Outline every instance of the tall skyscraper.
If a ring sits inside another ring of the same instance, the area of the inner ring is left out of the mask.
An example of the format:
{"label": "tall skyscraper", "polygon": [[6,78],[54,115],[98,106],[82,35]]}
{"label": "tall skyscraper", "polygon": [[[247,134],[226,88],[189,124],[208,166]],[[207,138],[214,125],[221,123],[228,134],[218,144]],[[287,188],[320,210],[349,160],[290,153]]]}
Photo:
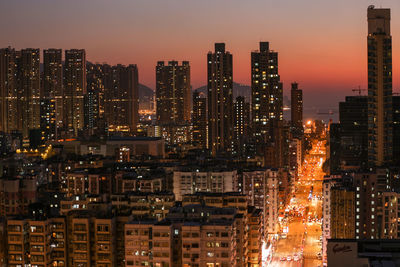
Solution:
{"label": "tall skyscraper", "polygon": [[89,135],[92,135],[101,131],[105,130],[104,119],[104,76],[103,65],[97,64],[87,64],[87,93],[85,97],[85,125],[89,132]]}
{"label": "tall skyscraper", "polygon": [[381,166],[390,163],[392,160],[393,147],[392,132],[392,53],[390,29],[390,9],[377,9],[372,6],[367,9],[368,17],[368,36],[367,40],[368,48],[368,137],[368,160],[370,166]]}
{"label": "tall skyscraper", "polygon": [[41,110],[41,128],[45,131],[47,139],[53,140],[58,138],[63,126],[63,77],[62,54],[62,49],[48,49],[43,52],[44,65],[43,74],[43,87]]}
{"label": "tall skyscraper", "polygon": [[77,136],[79,131],[84,129],[84,97],[86,94],[86,55],[85,50],[71,49],[73,50],[65,50],[64,82],[65,80],[64,94],[65,98],[64,103],[64,122],[68,137],[69,136]]}
{"label": "tall skyscraper", "polygon": [[275,142],[277,131],[273,130],[279,127],[279,122],[283,120],[283,94],[282,85],[278,71],[278,53],[270,50],[268,42],[260,42],[260,50],[251,53],[251,76],[252,98],[252,112],[253,134],[258,143],[264,143]]}
{"label": "tall skyscraper", "polygon": [[189,62],[183,61],[181,66],[177,61],[169,61],[167,67],[164,63],[164,61],[158,61],[156,68],[156,114],[158,123],[163,125],[168,124],[178,124],[190,122],[191,116],[191,95],[190,72],[190,67]]}
{"label": "tall skyscraper", "polygon": [[193,142],[197,144],[202,148],[206,148],[207,144],[207,108],[206,110],[207,101],[206,97],[201,93],[197,91],[193,91],[193,115],[192,119],[193,129],[192,133],[193,137],[192,138]]}
{"label": "tall skyscraper", "polygon": [[234,141],[235,153],[239,153],[243,151],[243,145],[248,133],[248,129],[250,117],[250,107],[249,103],[246,102],[244,97],[242,96],[238,96],[235,101],[234,104],[233,114],[234,132]]}
{"label": "tall skyscraper", "polygon": [[232,54],[226,51],[225,50],[225,43],[215,43],[215,53],[209,52],[207,56],[208,76],[208,82],[207,86],[208,90],[208,147],[214,156],[218,151],[225,152],[230,152],[232,150],[233,132],[233,67]]}
{"label": "tall skyscraper", "polygon": [[291,122],[292,132],[295,137],[301,137],[301,136],[303,132],[303,103],[302,90],[298,88],[298,84],[296,83],[292,83],[291,92]]}
{"label": "tall skyscraper", "polygon": [[19,69],[18,82],[18,86],[22,93],[21,96],[22,105],[20,107],[22,110],[22,132],[24,137],[29,137],[29,131],[35,129],[40,129],[40,57],[40,50],[28,48],[29,49],[21,49],[20,56],[18,64]]}
{"label": "tall skyscraper", "polygon": [[119,64],[110,68],[108,65],[103,65],[105,93],[105,119],[109,129],[109,131],[124,132],[131,134],[136,132],[138,120],[138,69],[136,65],[132,64],[125,66]]}
{"label": "tall skyscraper", "polygon": [[7,132],[18,130],[22,129],[22,115],[19,114],[20,110],[19,106],[22,104],[17,85],[17,70],[16,53],[15,49],[9,47],[7,48],[0,49],[0,131]]}

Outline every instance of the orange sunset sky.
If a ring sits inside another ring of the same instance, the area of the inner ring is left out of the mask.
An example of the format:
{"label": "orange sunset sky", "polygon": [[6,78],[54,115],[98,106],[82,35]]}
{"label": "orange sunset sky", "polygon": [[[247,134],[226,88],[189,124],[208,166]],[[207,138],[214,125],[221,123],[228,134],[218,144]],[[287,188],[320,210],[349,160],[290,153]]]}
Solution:
{"label": "orange sunset sky", "polygon": [[250,84],[250,52],[258,48],[258,41],[269,41],[271,49],[279,52],[279,68],[281,79],[284,84],[285,94],[289,95],[290,82],[297,81],[304,91],[305,99],[305,106],[336,107],[338,101],[343,100],[345,95],[355,94],[350,90],[359,86],[366,89],[366,61],[367,7],[371,4],[381,7],[391,8],[392,22],[394,91],[400,91],[399,67],[400,59],[400,1],[396,0],[377,1],[355,0],[338,0],[332,1],[318,0],[204,0],[200,1],[184,0],[91,0],[79,1],[23,0],[19,1],[1,0],[0,5],[0,22],[3,27],[0,36],[0,47],[12,46],[18,49],[29,47],[44,49],[49,48],[86,48],[87,61],[114,64],[138,64],[140,82],[153,88],[155,84],[155,65],[158,60],[189,60],[191,65],[192,87],[196,88],[206,83],[206,53],[214,48],[214,42],[225,42],[227,49],[233,54],[234,66],[234,81],[245,84]]}

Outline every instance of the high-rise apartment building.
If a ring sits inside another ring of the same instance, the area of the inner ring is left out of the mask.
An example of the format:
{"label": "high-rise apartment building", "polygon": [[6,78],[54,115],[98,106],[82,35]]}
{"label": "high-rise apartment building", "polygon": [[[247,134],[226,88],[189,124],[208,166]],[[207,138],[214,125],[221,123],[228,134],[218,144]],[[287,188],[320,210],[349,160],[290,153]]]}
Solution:
{"label": "high-rise apartment building", "polygon": [[110,69],[108,65],[104,65],[104,79],[105,87],[104,91],[105,101],[105,119],[109,131],[135,133],[138,121],[138,68],[134,63],[127,66],[118,64]]}
{"label": "high-rise apartment building", "polygon": [[383,210],[383,193],[390,190],[391,173],[386,169],[376,169],[374,172],[355,173],[353,183],[356,190],[356,209],[355,213],[356,217],[356,239],[377,239],[382,238]]}
{"label": "high-rise apartment building", "polygon": [[293,133],[295,137],[301,137],[301,136],[303,132],[303,101],[302,90],[298,88],[298,84],[296,82],[291,84],[291,121],[292,133]]}
{"label": "high-rise apartment building", "polygon": [[116,243],[116,217],[106,211],[98,212],[92,210],[88,211],[72,211],[68,213],[67,220],[67,246],[69,249],[68,258],[66,266],[91,266],[94,261],[97,265],[106,266],[115,266],[116,262],[116,255],[115,251]]}
{"label": "high-rise apartment building", "polygon": [[270,50],[268,42],[260,42],[260,50],[251,53],[251,76],[252,98],[252,125],[253,134],[258,143],[263,143],[274,142],[279,134],[276,130],[279,126],[279,122],[283,120],[283,94],[282,85],[278,71],[278,53]]}
{"label": "high-rise apartment building", "polygon": [[42,87],[43,89],[41,101],[41,128],[45,133],[46,139],[55,140],[59,138],[63,127],[63,76],[62,53],[62,49],[48,49],[43,52],[44,65],[43,63],[43,83]]}
{"label": "high-rise apartment building", "polygon": [[341,169],[357,169],[361,168],[364,169],[367,167],[368,159],[368,96],[347,96],[344,102],[339,103],[340,136],[340,163]]}
{"label": "high-rise apartment building", "polygon": [[332,187],[330,190],[330,238],[335,239],[353,239],[355,236],[355,197],[356,197],[354,188],[344,187],[339,186],[337,187]]}
{"label": "high-rise apartment building", "polygon": [[156,110],[157,120],[159,124],[181,124],[186,122],[190,122],[191,116],[191,96],[190,73],[190,66],[188,61],[183,61],[181,66],[177,61],[169,61],[167,66],[163,61],[158,61],[156,68]]}
{"label": "high-rise apartment building", "polygon": [[239,153],[243,151],[243,145],[246,138],[248,134],[250,119],[250,104],[246,102],[244,96],[238,96],[234,103],[233,112],[234,134],[234,147],[235,153]]}
{"label": "high-rise apartment building", "polygon": [[28,48],[29,49],[21,49],[20,54],[18,65],[18,69],[19,73],[18,78],[18,86],[21,91],[22,113],[22,132],[24,137],[29,137],[29,131],[35,129],[40,129],[40,57],[40,50]]}
{"label": "high-rise apartment building", "polygon": [[278,169],[258,169],[260,170],[247,171],[243,172],[243,192],[247,197],[248,205],[253,206],[263,211],[263,219],[264,231],[263,235],[266,240],[278,232],[279,203],[278,199],[279,183]]}
{"label": "high-rise apartment building", "polygon": [[177,244],[173,244],[173,234],[174,236],[173,225],[170,223],[158,223],[155,221],[134,221],[126,223],[125,227],[125,256],[126,266],[136,266],[140,265],[147,266],[178,266],[173,264],[174,262],[173,258],[178,258],[177,255],[173,255],[173,246],[177,246]]}
{"label": "high-rise apartment building", "polygon": [[398,215],[400,211],[399,199],[400,195],[398,192],[383,192],[382,201],[382,215],[383,213],[382,222],[381,237],[384,239],[399,239],[400,235],[400,223],[398,219],[399,217]]}
{"label": "high-rise apartment building", "polygon": [[69,136],[77,136],[79,131],[83,130],[84,126],[84,97],[86,94],[86,55],[85,50],[72,49],[70,50],[65,50],[64,80],[64,122],[68,137]]}
{"label": "high-rise apartment building", "polygon": [[193,107],[192,122],[193,126],[192,135],[192,141],[200,147],[205,149],[207,146],[207,109],[206,104],[207,106],[207,100],[205,96],[201,93],[197,91],[193,91]]}
{"label": "high-rise apartment building", "polygon": [[237,248],[236,250],[237,266],[259,266],[261,259],[261,246],[263,238],[263,221],[262,210],[247,205],[247,196],[239,192],[218,193],[204,192],[197,192],[193,194],[184,195],[182,199],[182,206],[204,205],[222,208],[235,208],[239,214],[243,215],[235,221],[237,232],[236,240]]}
{"label": "high-rise apartment building", "polygon": [[15,131],[22,129],[22,124],[21,105],[22,105],[20,92],[17,86],[17,62],[16,53],[15,49],[10,47],[6,48],[0,49],[0,131],[7,132]]}
{"label": "high-rise apartment building", "polygon": [[235,208],[220,208],[202,205],[190,205],[188,206],[170,208],[169,218],[159,222],[148,220],[133,220],[125,224],[125,258],[126,266],[182,266],[186,267],[195,266],[218,266],[222,267],[235,266],[247,266],[239,262],[238,257],[245,259],[244,255],[237,255],[237,249],[241,245],[237,244],[237,237],[240,233],[236,226],[243,224],[242,214],[238,214]]}
{"label": "high-rise apartment building", "polygon": [[207,100],[208,102],[208,147],[214,156],[218,152],[231,152],[232,148],[233,134],[233,67],[232,54],[226,51],[225,51],[225,43],[215,43],[215,53],[209,52],[207,56],[207,70],[208,84],[207,82],[208,94]]}
{"label": "high-rise apartment building", "polygon": [[87,93],[85,97],[85,125],[88,130],[90,135],[97,133],[104,132],[105,125],[104,124],[104,113],[105,109],[104,104],[104,98],[105,90],[104,86],[105,80],[105,76],[104,69],[108,70],[108,65],[104,66],[99,64],[87,64]]}
{"label": "high-rise apartment building", "polygon": [[393,154],[392,139],[392,44],[390,32],[390,9],[377,9],[373,6],[370,6],[367,11],[368,15],[368,36],[367,40],[368,48],[368,160],[370,166],[380,166],[385,165],[391,162]]}
{"label": "high-rise apartment building", "polygon": [[66,231],[65,218],[61,217],[57,218],[30,218],[16,217],[14,218],[10,218],[7,222],[7,229],[8,237],[6,241],[6,247],[8,251],[8,256],[6,260],[8,260],[8,266],[34,266],[67,266],[66,261],[67,254]]}

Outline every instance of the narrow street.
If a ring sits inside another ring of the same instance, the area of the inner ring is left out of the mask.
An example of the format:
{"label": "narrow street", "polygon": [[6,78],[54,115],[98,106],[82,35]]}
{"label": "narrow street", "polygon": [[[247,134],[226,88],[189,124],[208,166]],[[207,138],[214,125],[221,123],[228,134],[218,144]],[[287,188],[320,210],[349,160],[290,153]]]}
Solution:
{"label": "narrow street", "polygon": [[265,264],[265,266],[302,266],[309,267],[322,266],[321,255],[321,244],[322,194],[322,182],[323,176],[322,165],[325,160],[325,147],[324,142],[320,141],[314,143],[310,153],[305,156],[303,165],[299,174],[299,178],[293,185],[291,200],[285,211],[285,215],[281,222],[281,231],[278,240],[273,248],[273,256],[270,263]]}

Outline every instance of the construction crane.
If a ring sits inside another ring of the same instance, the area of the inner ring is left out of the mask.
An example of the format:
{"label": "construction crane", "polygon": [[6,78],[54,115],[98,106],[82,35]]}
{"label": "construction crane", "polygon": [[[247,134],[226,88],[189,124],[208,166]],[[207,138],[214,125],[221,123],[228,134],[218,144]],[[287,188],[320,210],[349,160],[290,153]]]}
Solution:
{"label": "construction crane", "polygon": [[359,89],[352,89],[353,92],[358,92],[359,96],[361,96],[361,91],[365,91],[368,89],[361,89],[359,85],[358,88]]}

